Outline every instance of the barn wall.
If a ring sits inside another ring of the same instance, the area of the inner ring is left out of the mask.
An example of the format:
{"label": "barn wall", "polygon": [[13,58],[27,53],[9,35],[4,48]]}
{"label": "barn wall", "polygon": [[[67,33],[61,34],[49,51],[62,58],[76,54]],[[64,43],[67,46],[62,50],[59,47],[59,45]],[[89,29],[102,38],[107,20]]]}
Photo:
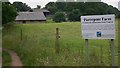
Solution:
{"label": "barn wall", "polygon": [[42,20],[38,21],[16,21],[17,24],[24,24],[27,23],[25,24],[30,23],[45,23],[47,21],[45,20]]}
{"label": "barn wall", "polygon": [[16,21],[17,24],[22,24],[22,21]]}

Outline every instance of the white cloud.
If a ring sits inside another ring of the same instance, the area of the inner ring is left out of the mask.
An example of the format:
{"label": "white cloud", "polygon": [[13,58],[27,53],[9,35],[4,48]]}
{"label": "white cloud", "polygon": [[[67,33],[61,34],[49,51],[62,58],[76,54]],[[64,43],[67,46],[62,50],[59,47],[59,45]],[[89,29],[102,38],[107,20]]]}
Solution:
{"label": "white cloud", "polygon": [[[53,1],[55,2],[57,0],[8,0],[12,3],[15,1],[20,1],[27,4],[33,8],[37,7],[35,6],[37,5],[41,5],[43,8],[48,2]],[[101,0],[101,1],[113,6],[118,8],[118,3],[120,0]]]}
{"label": "white cloud", "polygon": [[112,5],[114,7],[118,8],[118,3],[120,0],[102,0],[102,2],[104,2],[108,4],[108,5]]}
{"label": "white cloud", "polygon": [[120,0],[102,0],[100,1],[107,2],[119,2]]}
{"label": "white cloud", "polygon": [[55,0],[8,0],[12,3],[16,1],[19,1],[27,4],[33,8],[34,8],[38,5],[41,5],[43,8],[48,2],[53,1],[57,1]]}

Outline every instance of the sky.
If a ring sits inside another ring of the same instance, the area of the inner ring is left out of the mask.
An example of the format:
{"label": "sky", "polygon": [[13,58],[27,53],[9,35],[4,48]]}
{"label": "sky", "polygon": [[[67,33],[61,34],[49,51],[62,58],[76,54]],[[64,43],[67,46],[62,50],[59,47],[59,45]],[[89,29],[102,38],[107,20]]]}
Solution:
{"label": "sky", "polygon": [[[44,7],[47,3],[52,1],[53,2],[57,1],[55,0],[8,0],[12,3],[16,1],[20,1],[27,4],[28,5],[32,8],[36,8],[38,6],[36,5],[41,5],[41,7]],[[107,3],[108,5],[112,5],[114,7],[118,8],[118,3],[120,0],[100,0],[103,2]]]}

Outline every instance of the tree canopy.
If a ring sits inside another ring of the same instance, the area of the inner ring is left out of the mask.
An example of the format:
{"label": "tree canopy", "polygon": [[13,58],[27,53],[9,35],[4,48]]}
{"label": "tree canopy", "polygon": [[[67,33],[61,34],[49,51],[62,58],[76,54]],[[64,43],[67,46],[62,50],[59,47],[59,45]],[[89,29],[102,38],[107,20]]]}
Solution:
{"label": "tree canopy", "polygon": [[111,14],[115,14],[117,17],[119,13],[119,10],[116,8],[112,6],[102,2],[84,2],[86,3],[82,2],[48,2],[50,3],[46,4],[45,8],[48,9],[54,16],[55,13],[60,11],[61,12],[65,12],[65,13],[67,16],[69,21],[76,21],[80,19],[78,18],[82,15],[98,15]]}
{"label": "tree canopy", "polygon": [[71,21],[80,21],[80,17],[81,15],[79,11],[79,9],[78,9],[71,11],[68,15],[68,20]]}
{"label": "tree canopy", "polygon": [[28,11],[32,8],[30,7],[25,3],[19,2],[14,2],[13,5],[17,10],[18,11]]}
{"label": "tree canopy", "polygon": [[14,21],[17,15],[17,11],[16,10],[12,4],[3,2],[2,5],[2,24],[4,25],[10,22]]}
{"label": "tree canopy", "polygon": [[56,12],[54,16],[53,17],[53,21],[58,22],[64,22],[65,21],[65,17],[64,13],[60,12]]}

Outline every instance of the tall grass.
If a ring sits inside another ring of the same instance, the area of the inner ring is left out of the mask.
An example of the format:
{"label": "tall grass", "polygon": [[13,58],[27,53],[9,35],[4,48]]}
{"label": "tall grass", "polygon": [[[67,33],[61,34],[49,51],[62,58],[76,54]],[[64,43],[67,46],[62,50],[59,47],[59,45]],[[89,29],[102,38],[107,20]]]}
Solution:
{"label": "tall grass", "polygon": [[[11,28],[3,30],[3,47],[6,48],[16,51],[20,57],[22,61],[22,63],[26,66],[85,66],[86,64],[86,50],[85,41],[81,36],[81,26],[79,22],[74,22],[68,23],[65,22],[61,23],[55,23],[37,24],[24,24],[22,25],[18,24]],[[109,41],[107,40],[89,40],[89,53],[90,57],[89,62],[90,60],[89,65],[101,66],[105,65],[106,66],[110,66],[111,59],[110,61],[109,56]],[[55,31],[57,27],[60,29],[60,53],[58,54],[55,53]],[[116,35],[115,44],[115,55],[119,54],[118,53],[118,36]],[[115,56],[115,64],[118,65],[118,56]],[[23,32],[23,38],[21,42],[21,39],[21,28]],[[117,35],[118,30],[116,30],[116,33]],[[101,60],[101,56],[102,54],[102,59]],[[101,52],[102,49],[102,53]],[[102,64],[101,62],[102,60]]]}
{"label": "tall grass", "polygon": [[2,58],[3,56],[2,60],[3,58],[2,62],[2,66],[10,66],[11,61],[11,57],[7,52],[3,51]]}

